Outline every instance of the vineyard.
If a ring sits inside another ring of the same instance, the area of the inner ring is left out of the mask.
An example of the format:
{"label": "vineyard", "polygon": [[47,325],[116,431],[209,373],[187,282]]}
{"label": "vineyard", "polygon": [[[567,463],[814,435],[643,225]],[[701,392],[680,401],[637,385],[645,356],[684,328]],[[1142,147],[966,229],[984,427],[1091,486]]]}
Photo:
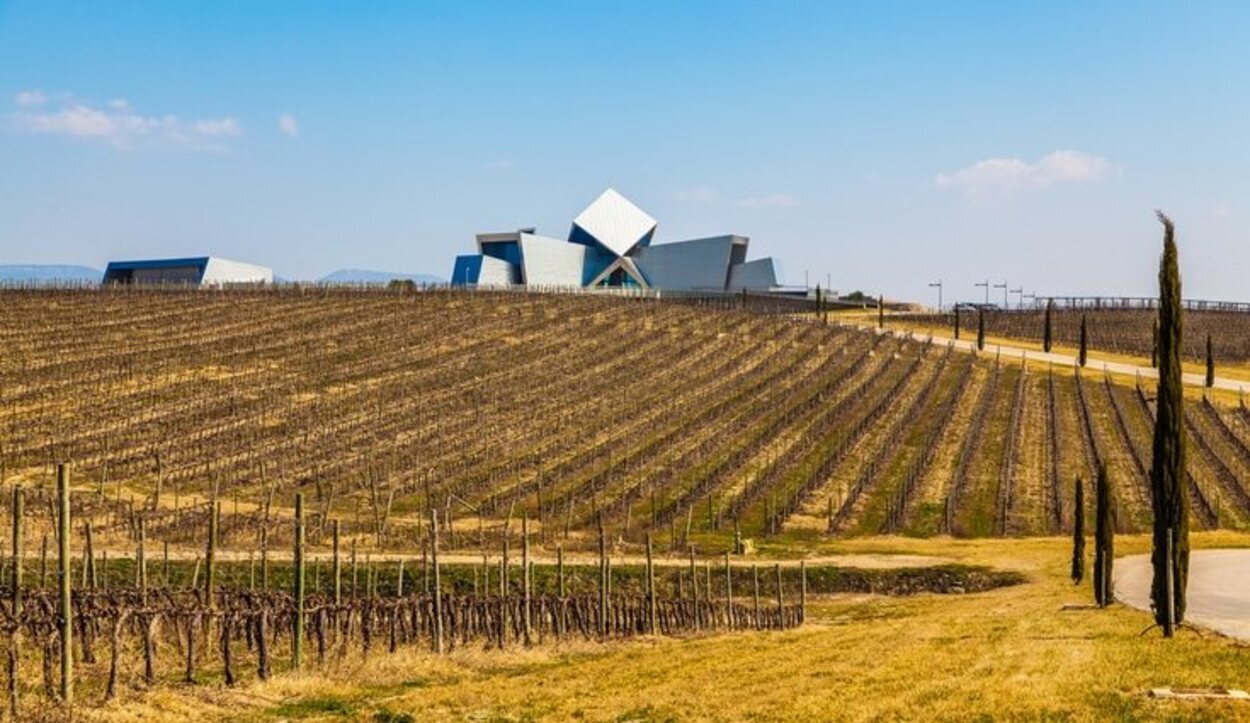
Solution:
{"label": "vineyard", "polygon": [[[1108,464],[1125,532],[1147,529],[1152,393],[1102,377],[998,361],[919,341],[797,318],[740,298],[710,301],[498,293],[316,289],[188,291],[181,290],[6,290],[0,326],[0,515],[16,523],[1,577],[14,699],[39,688],[56,699],[56,662],[82,660],[105,699],[128,674],[143,685],[172,680],[263,678],[270,672],[403,645],[510,647],[545,640],[788,628],[802,623],[810,581],[814,592],[977,589],[968,579],[832,580],[829,569],[746,566],[753,545],[881,534],[972,537],[1058,534],[1071,529],[1074,480]],[[1197,528],[1250,528],[1250,410],[1199,403],[1186,408],[1192,452],[1188,478]],[[584,558],[565,567],[565,552]]]}
{"label": "vineyard", "polygon": [[[1090,349],[1150,359],[1153,346],[1153,326],[1158,315],[1157,310],[1144,308],[1091,308],[1083,309],[1057,308],[1052,311],[1053,343],[1071,348],[1079,347],[1081,318],[1087,318]],[[1205,360],[1207,335],[1211,337],[1215,358],[1221,362],[1238,363],[1250,362],[1250,314],[1242,310],[1188,309],[1183,312],[1185,327],[1183,357],[1191,361]],[[994,310],[985,313],[985,327],[987,335],[1042,343],[1045,325],[1045,309],[1040,308],[1008,311]],[[954,313],[909,315],[909,321],[928,327],[954,329]],[[976,310],[961,310],[961,321],[966,333],[976,334]]]}
{"label": "vineyard", "polygon": [[[947,534],[970,536],[1059,533],[1070,525],[1073,481],[1106,460],[1117,487],[1125,530],[1142,530],[1149,509],[1146,480],[1154,390],[1121,385],[1097,374],[1019,366],[902,338],[774,315],[645,299],[445,292],[401,293],[317,289],[199,293],[168,291],[6,291],[0,346],[0,476],[50,500],[53,463],[71,460],[77,473],[76,519],[93,519],[99,536],[132,535],[141,518],[151,539],[190,545],[207,524],[210,497],[223,502],[220,534],[224,547],[290,543],[290,528],[273,520],[297,491],[308,498],[310,543],[325,544],[330,520],[342,520],[343,534],[375,549],[413,546],[433,510],[445,528],[447,549],[494,549],[508,521],[528,516],[540,544],[592,547],[600,519],[614,541],[637,547],[651,533],[659,549],[684,551],[691,543],[780,535]],[[1191,455],[1190,482],[1200,527],[1250,524],[1250,412],[1195,403],[1186,420],[1198,454]]]}

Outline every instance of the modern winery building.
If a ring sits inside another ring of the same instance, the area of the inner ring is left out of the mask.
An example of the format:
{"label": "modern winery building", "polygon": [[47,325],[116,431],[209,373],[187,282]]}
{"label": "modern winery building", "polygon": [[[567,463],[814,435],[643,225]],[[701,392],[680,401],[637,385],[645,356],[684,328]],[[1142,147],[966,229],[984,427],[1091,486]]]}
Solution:
{"label": "modern winery building", "polygon": [[772,258],[747,261],[748,237],[736,235],[724,235],[653,245],[657,222],[614,189],[608,189],[574,219],[567,240],[538,235],[533,227],[511,232],[478,234],[476,254],[457,256],[451,276],[452,285],[519,286],[558,288],[589,288],[622,287],[699,292],[723,292],[744,290],[769,290],[778,285]]}

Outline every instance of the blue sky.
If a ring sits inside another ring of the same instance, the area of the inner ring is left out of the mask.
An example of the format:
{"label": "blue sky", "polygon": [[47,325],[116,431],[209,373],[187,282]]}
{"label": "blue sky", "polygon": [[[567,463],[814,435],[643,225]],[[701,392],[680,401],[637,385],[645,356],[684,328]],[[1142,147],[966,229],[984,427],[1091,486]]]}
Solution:
{"label": "blue sky", "polygon": [[562,237],[574,214],[611,184],[659,220],[658,242],[726,232],[750,235],[754,255],[775,255],[789,283],[831,278],[834,286],[932,302],[931,280],[944,279],[947,299],[980,297],[972,282],[986,278],[1042,293],[1152,294],[1160,233],[1152,209],[1164,208],[1177,220],[1186,296],[1250,300],[1250,177],[1250,3],[985,2],[446,2],[0,2],[0,263],[104,263],[110,258],[210,253],[269,265],[288,278],[314,278],[343,266],[448,274],[454,254],[471,250],[474,232],[533,226]]}

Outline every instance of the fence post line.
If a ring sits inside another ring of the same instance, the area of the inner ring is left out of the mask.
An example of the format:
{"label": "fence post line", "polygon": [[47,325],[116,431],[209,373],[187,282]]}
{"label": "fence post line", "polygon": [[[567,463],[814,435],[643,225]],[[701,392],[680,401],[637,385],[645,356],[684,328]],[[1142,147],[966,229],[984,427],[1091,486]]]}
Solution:
{"label": "fence post line", "polygon": [[21,618],[22,604],[21,594],[23,571],[23,524],[24,504],[22,487],[19,483],[13,487],[13,508],[12,543],[13,561],[11,611],[15,624],[10,640],[9,649],[9,707],[12,720],[19,721],[19,674]]}
{"label": "fence post line", "polygon": [[58,530],[58,542],[60,577],[59,581],[61,670],[60,693],[62,701],[68,709],[72,704],[73,682],[73,657],[72,638],[73,616],[71,595],[70,510],[70,476],[68,464],[60,463],[57,467],[57,486],[59,507]]}
{"label": "fence post line", "polygon": [[730,629],[736,628],[736,617],[734,609],[732,575],[732,570],[730,562],[730,553],[726,550],[725,557],[726,591],[727,603],[727,616]]}
{"label": "fence post line", "polygon": [[441,654],[443,650],[443,629],[440,568],[438,559],[439,535],[437,511],[431,508],[431,559],[433,579],[434,645],[435,654]]}
{"label": "fence post line", "polygon": [[653,557],[652,534],[648,532],[646,538],[646,569],[647,613],[649,634],[657,635],[657,616],[656,595]]}
{"label": "fence post line", "polygon": [[305,579],[304,538],[304,506],[303,493],[297,493],[295,500],[295,528],[293,558],[294,568],[293,592],[295,609],[294,613],[292,646],[293,652],[292,667],[295,672],[300,671],[303,644],[304,626]]}

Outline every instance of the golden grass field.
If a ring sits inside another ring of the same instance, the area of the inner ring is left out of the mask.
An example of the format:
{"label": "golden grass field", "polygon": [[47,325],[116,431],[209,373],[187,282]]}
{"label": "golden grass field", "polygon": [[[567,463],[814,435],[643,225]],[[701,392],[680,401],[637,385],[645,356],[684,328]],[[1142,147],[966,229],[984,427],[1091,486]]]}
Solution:
{"label": "golden grass field", "polygon": [[[84,713],[83,720],[118,721],[158,720],[309,721],[502,720],[1227,720],[1250,719],[1250,703],[1154,700],[1144,694],[1155,686],[1250,687],[1250,647],[1216,635],[1183,631],[1176,640],[1163,640],[1155,630],[1142,635],[1150,615],[1118,605],[1106,610],[1060,611],[1064,603],[1089,601],[1089,584],[1075,588],[1067,578],[1071,542],[1061,538],[968,540],[877,537],[827,543],[811,553],[907,553],[937,556],[1025,572],[1029,583],[980,594],[912,597],[836,596],[812,600],[809,625],[787,633],[752,633],[606,644],[582,643],[500,653],[470,647],[442,658],[412,650],[376,656],[303,677],[281,675],[265,684],[163,688],[149,693],[127,690],[119,701]],[[1250,535],[1215,531],[1194,535],[1195,548],[1250,546]],[[1121,555],[1148,551],[1149,538],[1134,535],[1116,540]]]}

